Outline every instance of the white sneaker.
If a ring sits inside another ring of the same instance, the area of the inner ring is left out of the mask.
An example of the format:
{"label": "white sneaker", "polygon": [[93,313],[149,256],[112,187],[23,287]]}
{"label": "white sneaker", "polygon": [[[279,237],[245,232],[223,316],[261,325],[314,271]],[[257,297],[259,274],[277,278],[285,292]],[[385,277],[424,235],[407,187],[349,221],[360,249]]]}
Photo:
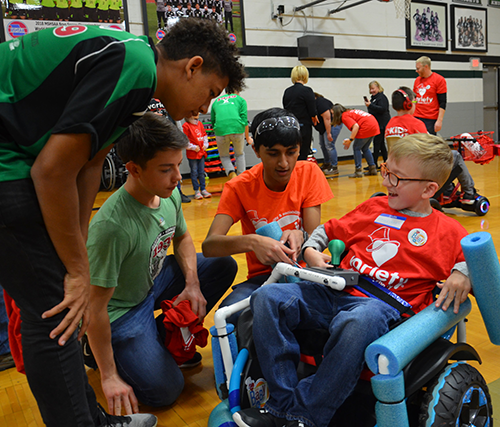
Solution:
{"label": "white sneaker", "polygon": [[210,193],[205,189],[201,191],[201,196],[202,194],[203,198],[210,198],[212,197],[211,193]]}
{"label": "white sneaker", "polygon": [[203,199],[203,197],[199,190],[195,192],[194,199],[199,200]]}

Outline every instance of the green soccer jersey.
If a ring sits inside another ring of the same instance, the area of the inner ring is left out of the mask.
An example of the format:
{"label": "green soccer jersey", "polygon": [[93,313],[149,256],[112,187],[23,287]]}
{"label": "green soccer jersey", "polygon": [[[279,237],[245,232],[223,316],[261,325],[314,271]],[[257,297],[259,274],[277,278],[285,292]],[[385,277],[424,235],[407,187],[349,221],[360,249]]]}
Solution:
{"label": "green soccer jersey", "polygon": [[116,288],[108,305],[108,313],[112,322],[143,301],[146,297],[162,267],[169,247],[174,236],[182,236],[187,229],[181,206],[180,194],[176,188],[168,199],[161,199],[160,206],[154,209],[145,206],[132,197],[122,186],[108,199],[92,219],[89,229],[87,246],[90,266],[91,284],[107,288]]}
{"label": "green soccer jersey", "polygon": [[29,178],[31,166],[51,135],[69,133],[89,133],[92,138],[91,158],[101,149],[113,143],[131,123],[141,116],[146,109],[156,87],[156,71],[154,46],[150,45],[146,37],[138,37],[123,31],[104,29],[94,26],[70,25],[33,32],[23,37],[0,44],[0,96],[0,181],[6,181]]}

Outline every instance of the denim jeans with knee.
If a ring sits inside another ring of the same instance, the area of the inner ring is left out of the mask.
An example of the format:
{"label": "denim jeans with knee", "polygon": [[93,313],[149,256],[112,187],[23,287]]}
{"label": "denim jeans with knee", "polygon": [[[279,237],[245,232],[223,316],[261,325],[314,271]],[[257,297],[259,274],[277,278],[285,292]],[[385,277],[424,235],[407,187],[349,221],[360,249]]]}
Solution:
{"label": "denim jeans with knee", "polygon": [[246,170],[246,166],[244,148],[245,141],[244,134],[229,134],[222,136],[216,136],[217,145],[222,165],[227,175],[231,172],[234,172],[234,168],[230,158],[230,145],[233,144],[236,169],[238,175],[242,173]]}
{"label": "denim jeans with knee", "polygon": [[333,166],[338,166],[338,158],[337,151],[335,145],[337,139],[340,132],[342,128],[342,124],[336,126],[332,126],[331,129],[332,141],[328,141],[327,133],[320,134],[319,141],[324,157],[324,163],[329,163]]}
{"label": "denim jeans with knee", "polygon": [[205,158],[199,159],[188,159],[189,164],[190,168],[190,175],[192,183],[193,188],[195,192],[200,190],[201,191],[205,190],[206,185],[205,180],[205,168],[204,170],[205,162]]}
{"label": "denim jeans with knee", "polygon": [[[312,427],[326,427],[336,411],[353,390],[358,380],[364,364],[364,351],[368,345],[389,330],[389,324],[399,318],[399,313],[387,304],[375,299],[352,296],[346,293],[335,291],[325,286],[308,282],[273,284],[263,286],[253,293],[251,299],[251,306],[253,314],[253,335],[256,349],[263,375],[269,385],[270,397],[265,407],[275,416],[292,420],[299,420]],[[330,336],[323,350],[324,358],[316,374],[298,381],[296,370],[300,359],[300,348],[293,332],[299,329],[319,329],[329,329]]]}
{"label": "denim jeans with knee", "polygon": [[[118,371],[121,377],[132,387],[137,398],[144,404],[157,407],[171,404],[179,397],[184,385],[183,374],[164,344],[165,330],[162,321],[163,315],[158,319],[154,319],[154,310],[160,309],[162,300],[170,300],[182,292],[185,286],[184,276],[174,256],[170,255],[166,259],[160,273],[155,279],[154,284],[145,300],[124,315],[111,323],[113,350]],[[198,275],[202,292],[207,302],[207,313],[212,309],[232,283],[237,271],[237,264],[232,257],[206,258],[197,253]]]}
{"label": "denim jeans with knee", "polygon": [[369,149],[369,147],[374,137],[368,137],[370,138],[357,139],[359,138],[354,139],[353,146],[353,151],[356,169],[360,169],[362,166],[362,157],[364,156],[369,166],[375,165],[372,153]]}
{"label": "denim jeans with knee", "polygon": [[94,426],[94,420],[98,418],[96,396],[89,384],[84,367],[81,348],[75,332],[64,346],[60,346],[55,339],[50,339],[49,334],[63,319],[67,310],[50,318],[42,319],[41,314],[62,302],[64,295],[64,279],[66,270],[53,245],[44,223],[33,184],[29,178],[15,181],[0,182],[0,284],[15,301],[20,310],[22,323],[21,329],[23,353],[26,373],[29,385],[39,407],[44,423],[48,426]]}

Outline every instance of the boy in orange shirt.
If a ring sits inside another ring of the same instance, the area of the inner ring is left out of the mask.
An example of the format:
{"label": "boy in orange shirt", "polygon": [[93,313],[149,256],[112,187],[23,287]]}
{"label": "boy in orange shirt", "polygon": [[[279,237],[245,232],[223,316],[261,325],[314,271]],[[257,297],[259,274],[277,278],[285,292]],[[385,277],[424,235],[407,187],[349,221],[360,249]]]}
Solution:
{"label": "boy in orange shirt", "polygon": [[[271,273],[272,265],[277,262],[291,263],[298,260],[300,249],[306,235],[311,233],[320,223],[321,215],[321,204],[331,199],[333,195],[325,177],[316,164],[305,161],[298,161],[301,139],[300,126],[298,120],[289,111],[279,108],[272,108],[257,115],[253,120],[251,129],[254,139],[254,150],[257,156],[262,162],[229,181],[225,184],[217,212],[202,248],[204,256],[211,257],[242,253],[246,253],[248,272],[248,280],[233,287],[233,291],[220,305],[228,306],[247,297],[264,283]],[[280,241],[256,234],[256,229],[274,221],[278,222],[283,232]],[[228,235],[230,228],[241,220],[242,235]],[[236,322],[237,316],[233,315],[227,321],[231,323]]]}

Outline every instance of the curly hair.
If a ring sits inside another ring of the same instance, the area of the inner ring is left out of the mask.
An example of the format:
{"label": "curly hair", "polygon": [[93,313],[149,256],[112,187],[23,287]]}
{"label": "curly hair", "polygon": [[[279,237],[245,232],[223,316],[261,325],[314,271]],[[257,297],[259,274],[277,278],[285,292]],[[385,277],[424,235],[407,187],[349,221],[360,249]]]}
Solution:
{"label": "curly hair", "polygon": [[231,91],[241,91],[244,87],[243,81],[246,76],[243,65],[239,61],[239,53],[237,48],[229,39],[224,28],[213,21],[193,18],[185,18],[176,23],[161,41],[157,45],[162,56],[169,60],[177,60],[199,56],[203,58],[203,72],[214,72],[222,77],[229,77],[229,87]]}

